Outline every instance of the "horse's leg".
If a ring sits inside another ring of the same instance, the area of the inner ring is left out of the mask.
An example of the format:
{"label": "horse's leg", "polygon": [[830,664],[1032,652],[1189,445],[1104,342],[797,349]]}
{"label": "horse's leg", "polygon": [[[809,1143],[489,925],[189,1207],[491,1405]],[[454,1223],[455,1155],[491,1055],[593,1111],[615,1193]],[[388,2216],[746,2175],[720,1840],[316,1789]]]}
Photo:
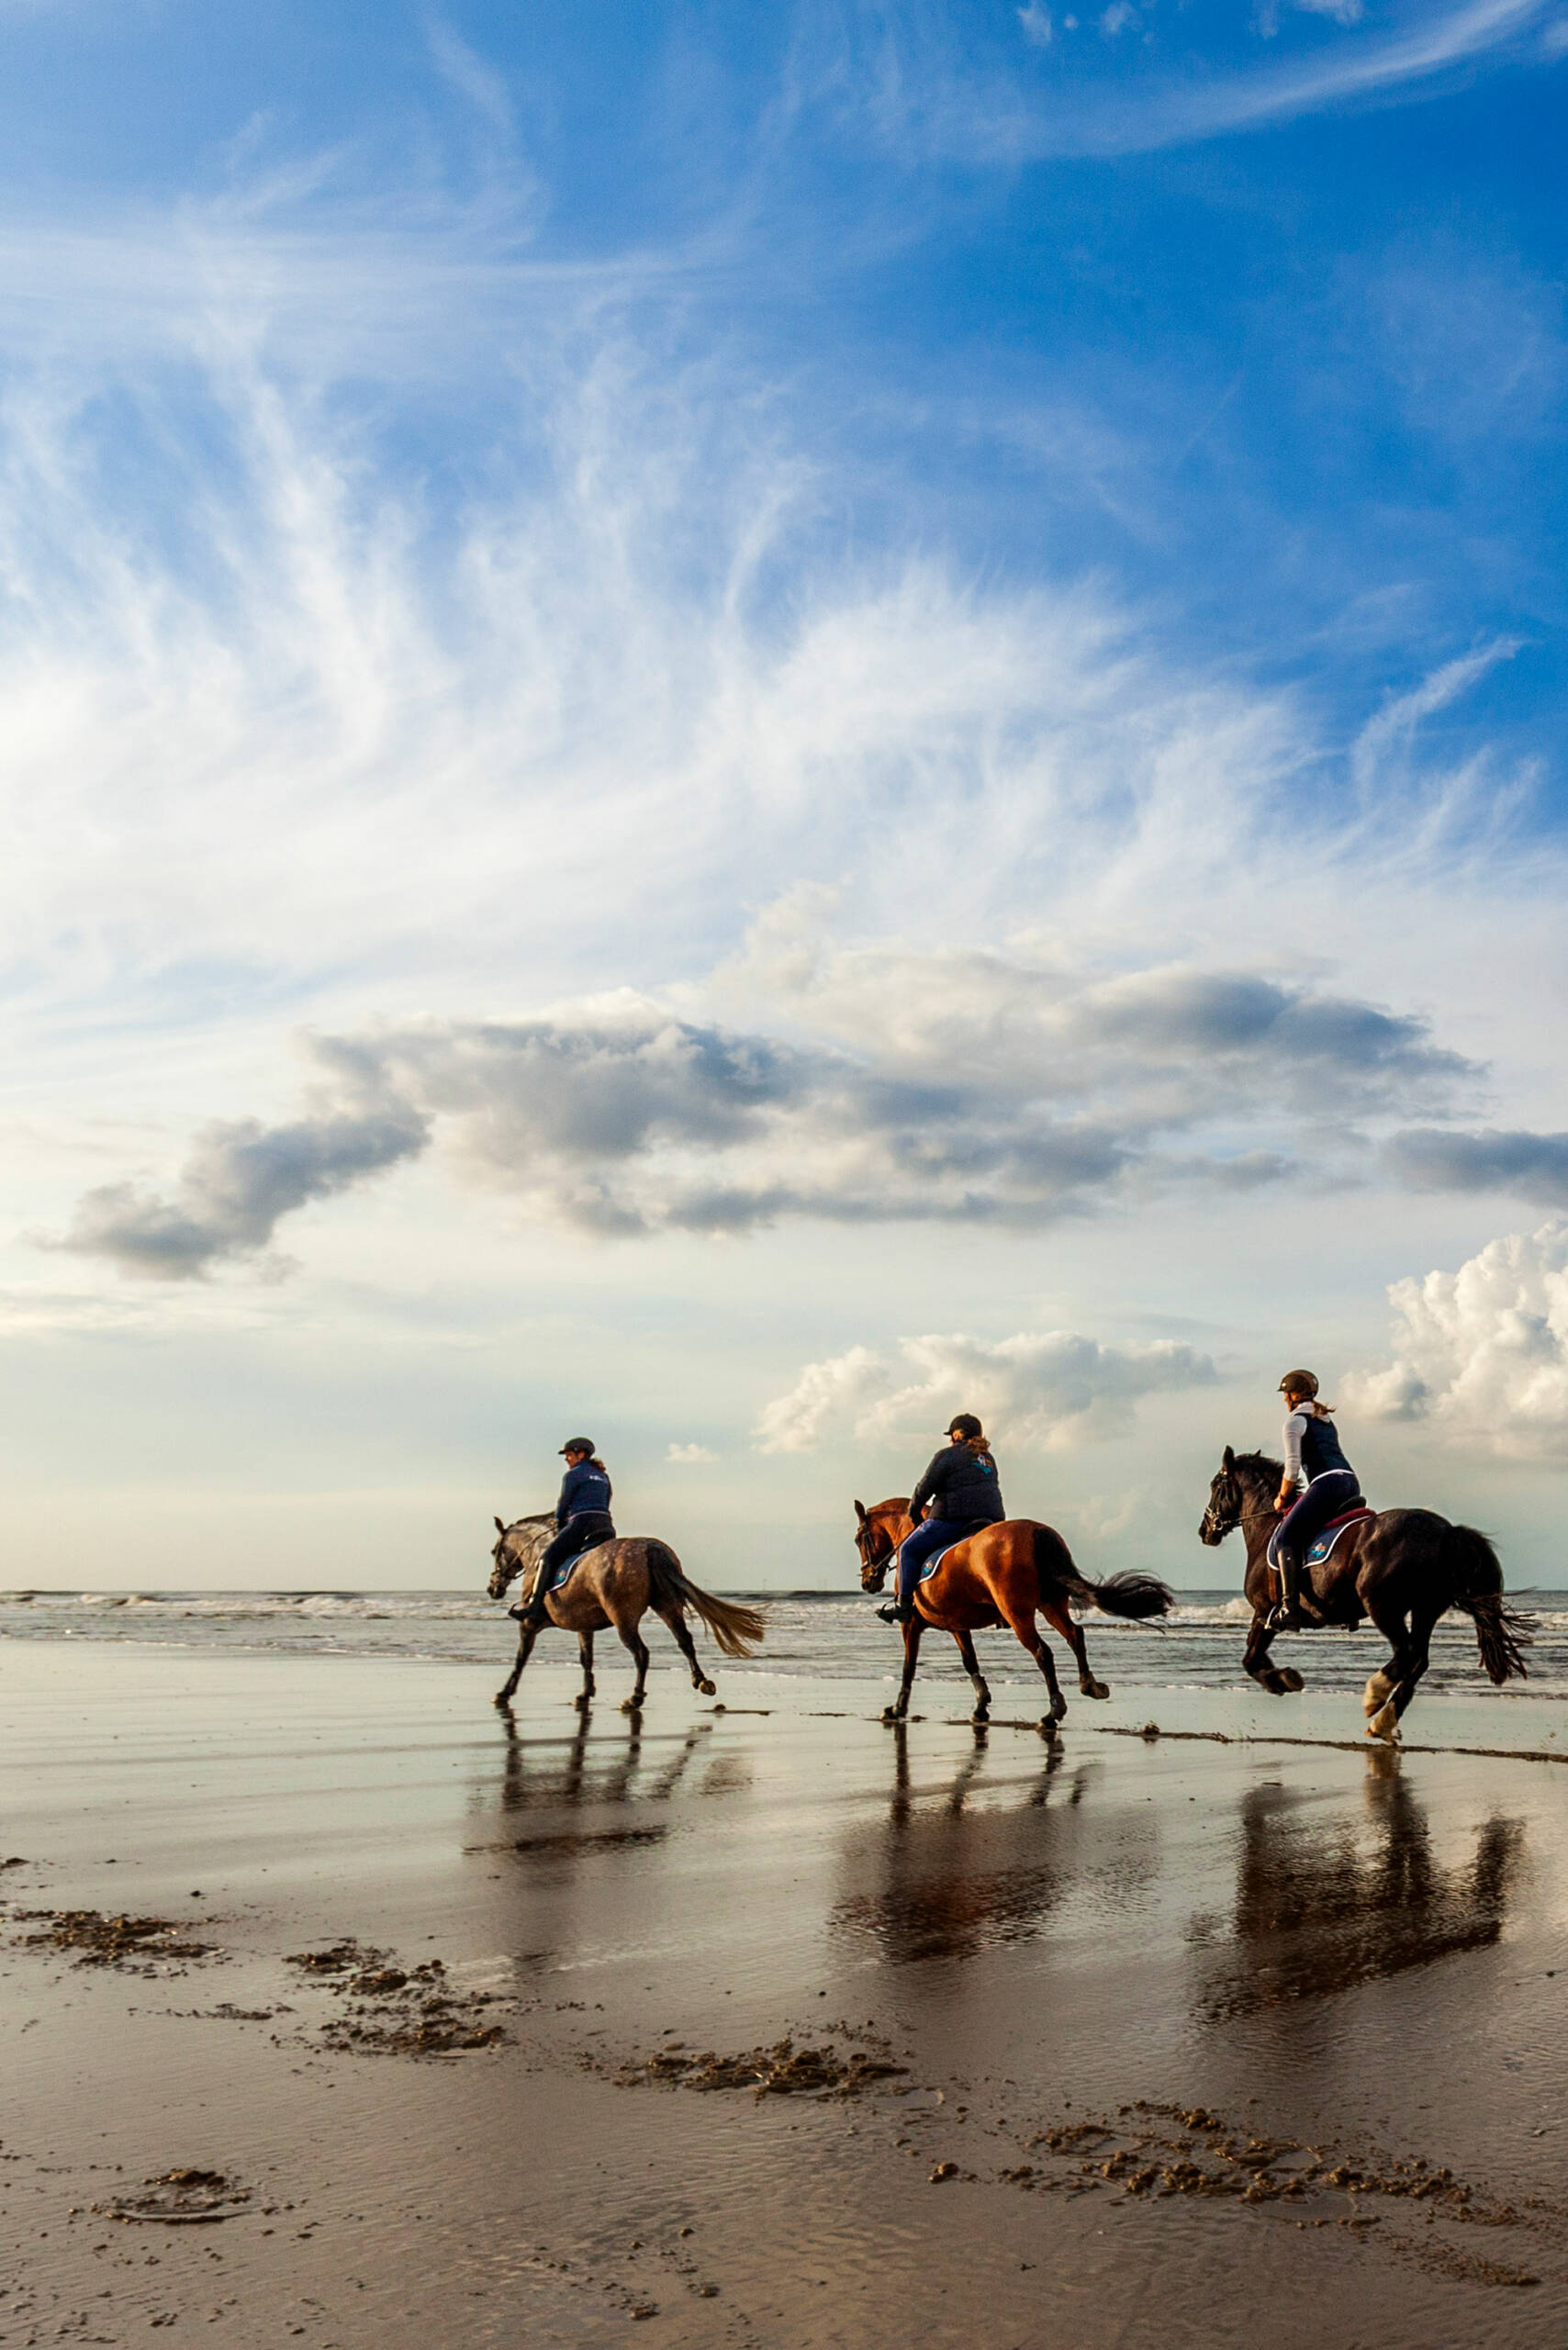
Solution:
{"label": "horse's leg", "polygon": [[1040,1610],[1070,1647],[1077,1662],[1081,1694],[1093,1699],[1106,1699],[1109,1695],[1109,1687],[1095,1677],[1088,1662],[1085,1639],[1081,1624],[1073,1617],[1065,1598],[1054,1596],[1048,1599],[1042,1595]]}
{"label": "horse's leg", "polygon": [[967,1628],[954,1632],[964,1667],[971,1681],[976,1695],[976,1703],[971,1721],[982,1724],[990,1718],[990,1691],[980,1669],[971,1634]]}
{"label": "horse's leg", "polygon": [[710,1696],[716,1695],[714,1684],[704,1675],[695,1648],[693,1638],[682,1609],[676,1606],[667,1610],[661,1608],[656,1611],[671,1632],[689,1665],[694,1688],[700,1694]]}
{"label": "horse's leg", "polygon": [[498,1708],[509,1707],[523,1670],[528,1662],[538,1637],[538,1628],[525,1624],[521,1629],[518,1654],[513,1668],[501,1690],[498,1692],[494,1701]]}
{"label": "horse's leg", "polygon": [[[1043,1732],[1060,1720],[1069,1708],[1058,1685],[1052,1653],[1038,1631],[1035,1617],[1036,1584],[1026,1599],[1013,1591],[995,1594],[995,1604],[1022,1645],[1033,1658],[1047,1681],[1051,1698],[1050,1714],[1042,1719],[1040,1728]],[[1034,1580],[1035,1572],[1031,1557],[1028,1569],[1029,1578]]]}
{"label": "horse's leg", "polygon": [[1415,1695],[1417,1684],[1428,1669],[1430,1638],[1442,1609],[1434,1600],[1424,1599],[1411,1608],[1408,1668],[1394,1698],[1395,1723],[1401,1718]]}
{"label": "horse's leg", "polygon": [[619,1637],[635,1661],[636,1675],[633,1690],[630,1697],[622,1702],[621,1711],[634,1714],[642,1710],[650,1660],[649,1651],[640,1634],[640,1617],[612,1619]]}
{"label": "horse's leg", "polygon": [[586,1711],[596,1692],[593,1666],[593,1633],[591,1629],[579,1631],[578,1637],[580,1660],[583,1673],[583,1686],[575,1702],[577,1709]]}
{"label": "horse's leg", "polygon": [[925,1620],[917,1612],[904,1627],[904,1661],[902,1677],[898,1697],[894,1704],[885,1708],[881,1718],[886,1722],[902,1722],[907,1715],[910,1695],[915,1673],[920,1644]]}
{"label": "horse's leg", "polygon": [[1363,1694],[1363,1709],[1368,1717],[1368,1734],[1393,1744],[1398,1738],[1398,1721],[1427,1663],[1430,1625],[1426,1640],[1418,1638],[1416,1623],[1406,1624],[1405,1610],[1374,1583],[1360,1594],[1371,1619],[1389,1641],[1392,1654],[1386,1666],[1370,1677]]}
{"label": "horse's leg", "polygon": [[1271,1623],[1271,1607],[1266,1606],[1256,1612],[1249,1633],[1243,1662],[1245,1672],[1271,1694],[1289,1694],[1299,1692],[1304,1685],[1302,1675],[1294,1668],[1280,1668],[1270,1661],[1269,1651],[1275,1634]]}

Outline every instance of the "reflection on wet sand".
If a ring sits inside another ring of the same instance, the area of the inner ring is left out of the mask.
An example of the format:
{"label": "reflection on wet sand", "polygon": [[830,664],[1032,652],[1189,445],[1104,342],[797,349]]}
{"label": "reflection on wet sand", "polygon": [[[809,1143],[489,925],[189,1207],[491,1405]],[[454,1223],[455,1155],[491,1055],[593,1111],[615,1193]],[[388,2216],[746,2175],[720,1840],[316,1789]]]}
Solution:
{"label": "reflection on wet sand", "polygon": [[885,1828],[857,1828],[846,1841],[843,1872],[856,1888],[834,1903],[829,1923],[837,1934],[872,1937],[893,1962],[967,1959],[989,1945],[1028,1939],[1041,1931],[1074,1873],[1054,1833],[1057,1815],[1080,1804],[1095,1765],[1081,1762],[1068,1770],[1062,1743],[1050,1740],[1038,1773],[1022,1791],[989,1786],[983,1808],[970,1803],[990,1759],[986,1732],[977,1727],[973,1745],[945,1786],[913,1783],[907,1729],[895,1727],[893,1784]]}
{"label": "reflection on wet sand", "polygon": [[[630,1802],[668,1802],[712,1729],[710,1722],[697,1723],[679,1739],[673,1757],[664,1751],[672,1742],[667,1735],[648,1741],[634,1717],[627,1724],[623,1741],[604,1736],[593,1740],[591,1718],[584,1715],[565,1747],[557,1740],[524,1740],[511,1717],[500,1718],[504,1745],[501,1803],[506,1811],[540,1807],[621,1806]],[[648,1745],[658,1751],[658,1767],[644,1751]]]}
{"label": "reflection on wet sand", "polygon": [[[1408,1785],[1397,1753],[1371,1755],[1361,1815],[1340,1810],[1327,1818],[1306,1807],[1310,1799],[1280,1784],[1250,1788],[1241,1800],[1235,1905],[1226,1945],[1205,1961],[1197,2002],[1200,2018],[1212,2023],[1328,1994],[1497,1942],[1509,1895],[1522,1874],[1524,1832],[1518,1823],[1495,1816],[1477,1831],[1473,1857],[1451,1864],[1435,1855],[1427,1811]],[[1204,1944],[1215,1938],[1215,1923],[1196,1924],[1193,1938]]]}

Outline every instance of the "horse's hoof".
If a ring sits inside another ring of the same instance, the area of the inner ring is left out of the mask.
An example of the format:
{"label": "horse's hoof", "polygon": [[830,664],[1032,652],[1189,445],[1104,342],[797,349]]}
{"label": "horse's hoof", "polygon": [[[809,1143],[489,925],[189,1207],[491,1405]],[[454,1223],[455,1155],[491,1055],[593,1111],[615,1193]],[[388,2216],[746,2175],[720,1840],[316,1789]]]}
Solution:
{"label": "horse's hoof", "polygon": [[880,1719],[884,1724],[892,1724],[898,1721],[901,1718],[896,1707],[890,1705],[883,1709]]}
{"label": "horse's hoof", "polygon": [[643,1709],[643,1700],[633,1696],[622,1701],[620,1709],[624,1715],[638,1715]]}
{"label": "horse's hoof", "polygon": [[1110,1695],[1108,1685],[1097,1681],[1092,1681],[1086,1684],[1081,1684],[1081,1694],[1092,1699],[1098,1700],[1107,1700]]}
{"label": "horse's hoof", "polygon": [[1058,1722],[1064,1718],[1068,1711],[1068,1705],[1064,1695],[1058,1691],[1053,1697],[1051,1707],[1051,1718]]}
{"label": "horse's hoof", "polygon": [[1282,1693],[1294,1694],[1301,1693],[1305,1686],[1304,1677],[1295,1668],[1285,1667],[1279,1670],[1279,1679],[1282,1685]]}
{"label": "horse's hoof", "polygon": [[574,1697],[572,1702],[575,1709],[580,1711],[588,1711],[591,1701],[589,1695],[586,1693],[580,1693]]}
{"label": "horse's hoof", "polygon": [[716,1686],[711,1681],[704,1679],[700,1681],[697,1685],[700,1694],[711,1697],[716,1695]]}
{"label": "horse's hoof", "polygon": [[1392,1743],[1398,1738],[1398,1717],[1390,1699],[1370,1719],[1367,1726],[1369,1734]]}
{"label": "horse's hoof", "polygon": [[990,1721],[989,1707],[976,1707],[969,1718],[972,1725],[987,1725]]}
{"label": "horse's hoof", "polygon": [[1037,1725],[1039,1736],[1047,1740],[1054,1740],[1058,1734],[1058,1720],[1054,1715],[1046,1715]]}
{"label": "horse's hoof", "polygon": [[1363,1694],[1363,1712],[1369,1718],[1380,1709],[1393,1693],[1393,1684],[1385,1673],[1379,1669],[1373,1672],[1366,1683]]}
{"label": "horse's hoof", "polygon": [[492,1701],[496,1709],[502,1711],[510,1711],[510,1698],[509,1693],[503,1690],[498,1693]]}

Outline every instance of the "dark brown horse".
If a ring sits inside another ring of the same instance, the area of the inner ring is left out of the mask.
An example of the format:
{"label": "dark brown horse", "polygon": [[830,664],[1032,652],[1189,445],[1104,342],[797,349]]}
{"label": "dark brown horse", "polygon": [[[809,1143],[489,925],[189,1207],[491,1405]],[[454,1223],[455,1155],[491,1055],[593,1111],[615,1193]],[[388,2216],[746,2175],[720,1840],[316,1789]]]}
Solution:
{"label": "dark brown horse", "polygon": [[[917,1584],[913,1617],[904,1628],[904,1668],[899,1697],[882,1718],[894,1722],[906,1717],[924,1629],[929,1625],[952,1634],[976,1693],[975,1722],[989,1719],[990,1691],[979,1669],[972,1632],[1007,1625],[1036,1663],[1050,1691],[1051,1710],[1039,1726],[1045,1732],[1067,1713],[1050,1651],[1036,1628],[1036,1613],[1043,1613],[1073,1650],[1082,1695],[1103,1699],[1110,1692],[1091,1672],[1082,1631],[1070,1614],[1071,1602],[1095,1606],[1110,1616],[1138,1619],[1164,1616],[1174,1602],[1170,1589],[1153,1577],[1126,1572],[1097,1584],[1077,1571],[1065,1542],[1052,1528],[1030,1520],[1005,1520],[961,1540],[943,1557],[934,1575]],[[856,1500],[862,1590],[880,1591],[898,1543],[913,1528],[905,1496],[867,1507]]]}
{"label": "dark brown horse", "polygon": [[[1394,1743],[1400,1720],[1428,1665],[1431,1631],[1444,1612],[1458,1607],[1475,1622],[1482,1664],[1495,1685],[1527,1672],[1522,1651],[1530,1642],[1523,1618],[1502,1605],[1503,1577],[1496,1553],[1485,1535],[1419,1508],[1379,1512],[1348,1525],[1327,1561],[1304,1569],[1304,1592],[1321,1622],[1306,1628],[1353,1629],[1368,1617],[1391,1643],[1389,1663],[1369,1676],[1363,1697],[1369,1734]],[[1266,1553],[1281,1515],[1273,1505],[1282,1475],[1282,1464],[1260,1453],[1238,1455],[1226,1446],[1199,1529],[1200,1540],[1215,1548],[1239,1525],[1248,1550],[1244,1591],[1254,1610],[1243,1660],[1245,1671],[1271,1694],[1296,1693],[1305,1685],[1300,1672],[1270,1662],[1271,1598]]]}
{"label": "dark brown horse", "polygon": [[[635,1714],[643,1706],[650,1658],[638,1627],[650,1607],[667,1626],[687,1661],[694,1687],[704,1695],[714,1695],[714,1684],[702,1673],[686,1617],[688,1606],[710,1628],[722,1654],[745,1658],[765,1634],[765,1618],[756,1610],[705,1593],[687,1579],[677,1556],[664,1542],[645,1538],[611,1538],[580,1555],[563,1587],[548,1593],[545,1604],[549,1621],[577,1634],[584,1679],[576,1705],[585,1711],[594,1695],[593,1641],[595,1632],[612,1627],[635,1661],[636,1675],[633,1692],[621,1710]],[[539,1514],[505,1526],[498,1516],[487,1595],[499,1600],[521,1573],[524,1598],[531,1598],[541,1555],[556,1530],[554,1515]],[[516,1662],[494,1704],[508,1707],[538,1637],[538,1628],[523,1624]]]}

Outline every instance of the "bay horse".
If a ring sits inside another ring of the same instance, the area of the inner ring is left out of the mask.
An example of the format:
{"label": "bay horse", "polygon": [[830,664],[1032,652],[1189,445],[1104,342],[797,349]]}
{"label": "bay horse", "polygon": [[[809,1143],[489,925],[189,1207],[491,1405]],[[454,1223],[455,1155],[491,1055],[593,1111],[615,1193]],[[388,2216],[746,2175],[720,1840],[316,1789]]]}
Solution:
{"label": "bay horse", "polygon": [[[928,1626],[952,1633],[976,1695],[973,1722],[989,1720],[990,1690],[980,1670],[971,1635],[975,1630],[1008,1625],[1041,1671],[1050,1693],[1050,1711],[1038,1725],[1044,1734],[1068,1711],[1049,1650],[1035,1625],[1038,1611],[1058,1629],[1077,1658],[1081,1693],[1103,1700],[1110,1692],[1090,1669],[1082,1629],[1070,1614],[1070,1601],[1093,1606],[1110,1616],[1140,1620],[1166,1615],[1175,1599],[1168,1586],[1154,1577],[1127,1571],[1097,1584],[1079,1572],[1063,1539],[1049,1527],[1029,1520],[1006,1520],[987,1527],[959,1541],[944,1555],[933,1576],[916,1585],[913,1617],[904,1628],[904,1665],[899,1697],[883,1713],[885,1722],[905,1718],[924,1629]],[[866,1506],[856,1499],[861,1589],[880,1591],[898,1544],[913,1529],[905,1496]]]}
{"label": "bay horse", "polygon": [[[757,1610],[709,1595],[688,1580],[672,1548],[648,1538],[612,1538],[578,1555],[565,1583],[545,1596],[549,1621],[577,1634],[584,1684],[574,1704],[585,1712],[595,1695],[593,1644],[595,1632],[612,1627],[635,1661],[634,1690],[620,1710],[635,1715],[643,1708],[650,1656],[638,1627],[650,1608],[666,1623],[687,1661],[695,1690],[711,1697],[715,1685],[701,1671],[685,1614],[688,1606],[710,1628],[723,1655],[746,1658],[765,1635],[765,1619]],[[499,1600],[521,1574],[525,1603],[532,1595],[541,1555],[556,1531],[554,1513],[540,1513],[506,1525],[498,1515],[487,1596]],[[499,1709],[509,1707],[542,1628],[521,1625],[517,1662],[494,1702]]]}
{"label": "bay horse", "polygon": [[[1327,1561],[1304,1568],[1303,1597],[1311,1601],[1320,1621],[1305,1628],[1351,1630],[1368,1617],[1390,1642],[1390,1661],[1369,1677],[1362,1697],[1369,1734],[1392,1744],[1398,1740],[1398,1725],[1428,1666],[1431,1632],[1444,1613],[1458,1607],[1475,1622],[1481,1662],[1495,1685],[1528,1673],[1522,1651],[1531,1641],[1524,1618],[1502,1605],[1503,1576],[1496,1552],[1485,1535],[1422,1508],[1381,1511],[1346,1526]],[[1272,1601],[1266,1550],[1282,1516],[1273,1504],[1283,1473],[1281,1463],[1259,1452],[1238,1455],[1226,1445],[1199,1528],[1200,1540],[1215,1548],[1239,1525],[1248,1550],[1244,1591],[1254,1610],[1242,1663],[1247,1673],[1271,1694],[1298,1693],[1305,1684],[1300,1672],[1271,1662]]]}

